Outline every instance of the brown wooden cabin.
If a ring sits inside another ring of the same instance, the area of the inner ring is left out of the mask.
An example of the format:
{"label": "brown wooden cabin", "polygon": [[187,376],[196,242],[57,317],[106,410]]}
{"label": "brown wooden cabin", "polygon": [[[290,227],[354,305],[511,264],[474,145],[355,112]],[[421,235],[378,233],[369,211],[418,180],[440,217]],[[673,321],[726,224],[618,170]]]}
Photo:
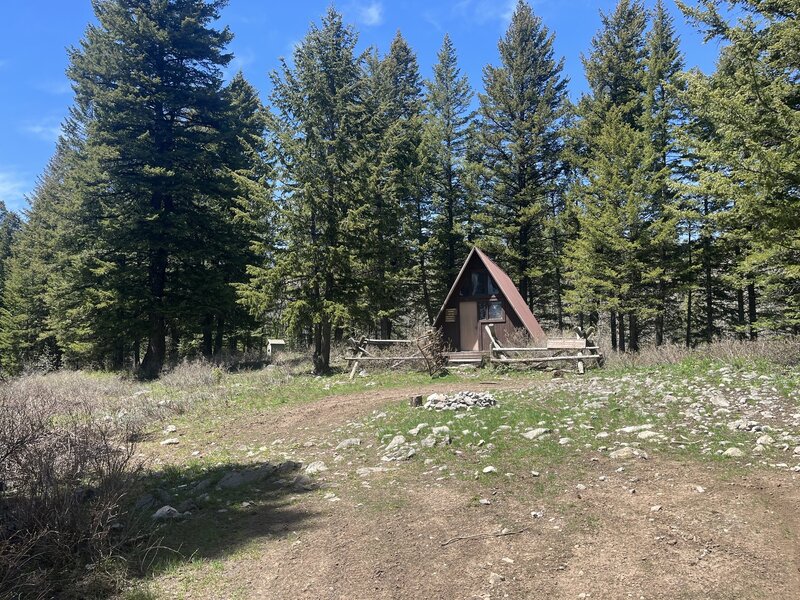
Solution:
{"label": "brown wooden cabin", "polygon": [[441,328],[445,341],[453,350],[461,352],[490,352],[491,346],[484,326],[492,323],[497,342],[508,347],[508,338],[515,329],[524,328],[534,340],[544,344],[546,335],[509,276],[484,253],[475,246],[468,256],[449,292],[434,322],[434,327]]}

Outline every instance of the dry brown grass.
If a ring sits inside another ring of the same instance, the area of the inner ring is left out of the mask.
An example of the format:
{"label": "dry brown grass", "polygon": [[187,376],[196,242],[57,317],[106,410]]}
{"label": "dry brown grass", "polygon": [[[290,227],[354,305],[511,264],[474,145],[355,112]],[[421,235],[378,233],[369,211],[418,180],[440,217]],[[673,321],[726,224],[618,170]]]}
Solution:
{"label": "dry brown grass", "polygon": [[791,337],[750,341],[732,340],[723,340],[690,348],[676,344],[667,344],[660,346],[646,346],[636,353],[624,353],[614,352],[607,348],[602,349],[606,359],[606,365],[613,367],[653,366],[667,364],[675,364],[688,359],[709,359],[732,363],[744,361],[764,361],[779,365],[800,365],[800,339]]}
{"label": "dry brown grass", "polygon": [[[52,377],[65,385],[63,389],[39,376],[25,377],[0,387],[0,598],[90,597],[114,588],[129,542],[138,530],[126,508],[129,494],[134,486],[138,466],[133,458],[137,432],[130,421],[98,418],[92,407],[80,398],[79,388],[71,385],[79,375]],[[101,396],[112,391],[101,386],[90,391]]]}

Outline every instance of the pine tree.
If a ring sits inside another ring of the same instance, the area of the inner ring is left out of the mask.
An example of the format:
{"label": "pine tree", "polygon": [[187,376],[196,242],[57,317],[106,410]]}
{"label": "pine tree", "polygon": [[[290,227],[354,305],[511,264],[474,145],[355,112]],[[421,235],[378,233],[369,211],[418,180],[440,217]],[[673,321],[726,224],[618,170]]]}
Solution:
{"label": "pine tree", "polygon": [[45,359],[58,364],[60,357],[60,351],[50,324],[50,308],[47,301],[54,261],[56,234],[63,224],[59,219],[60,207],[67,204],[65,179],[68,162],[66,155],[68,151],[61,142],[30,197],[30,207],[26,212],[26,219],[18,233],[14,236],[10,255],[4,265],[5,274],[0,321],[0,367],[5,372],[16,373],[26,364]]}
{"label": "pine tree", "polygon": [[630,346],[634,351],[638,346],[640,318],[651,315],[652,298],[644,292],[644,284],[654,273],[648,269],[645,254],[651,242],[646,224],[650,191],[647,160],[651,146],[642,126],[645,103],[645,44],[646,12],[638,0],[620,0],[611,15],[602,14],[602,28],[592,41],[592,52],[583,59],[590,92],[581,98],[577,110],[579,118],[573,133],[576,141],[573,159],[579,173],[571,192],[571,208],[578,228],[577,239],[569,253],[569,303],[575,312],[592,312],[605,309],[609,312],[613,349],[626,350],[625,317],[630,327]]}
{"label": "pine tree", "polygon": [[703,192],[717,198],[728,198],[733,204],[730,216],[731,232],[740,242],[736,272],[739,320],[744,327],[745,289],[748,334],[754,338],[760,326],[797,331],[800,326],[800,181],[800,121],[798,117],[800,89],[796,74],[800,59],[797,41],[799,33],[797,3],[793,0],[758,1],[754,0],[733,0],[728,4],[740,15],[736,24],[730,24],[716,2],[704,0],[692,7],[681,4],[682,10],[705,31],[707,39],[717,39],[725,43],[715,72],[710,78],[694,72],[689,80],[689,97],[695,111],[714,125],[716,137],[697,148],[705,161],[718,167],[701,174],[699,185]]}
{"label": "pine tree", "polygon": [[[224,103],[221,92],[222,69],[231,59],[223,50],[232,36],[227,29],[215,30],[211,26],[226,2],[197,0],[95,0],[94,7],[98,23],[89,26],[80,48],[71,50],[69,72],[76,94],[78,128],[83,138],[83,161],[94,175],[79,182],[76,221],[81,222],[66,247],[83,250],[81,259],[71,259],[67,272],[76,279],[63,296],[67,301],[65,326],[85,344],[94,343],[90,338],[110,329],[120,356],[141,333],[147,340],[140,373],[146,378],[158,375],[166,358],[168,330],[175,345],[182,331],[197,328],[195,298],[220,291],[216,281],[209,288],[194,276],[198,265],[218,262],[213,244],[197,244],[214,232],[213,224],[226,202],[219,151],[224,139]],[[68,315],[92,315],[92,320],[83,331]]]}
{"label": "pine tree", "polygon": [[553,48],[554,37],[526,3],[519,0],[506,33],[498,45],[502,66],[484,68],[484,94],[480,94],[479,144],[483,146],[482,194],[485,199],[478,218],[486,224],[484,242],[506,267],[529,305],[536,306],[539,313],[554,314],[560,305],[560,298],[548,294],[548,290],[558,290],[560,285],[560,246],[555,225],[559,210],[559,186],[564,170],[562,159],[562,128],[567,109],[566,90],[567,81],[562,75],[563,60],[555,60]]}
{"label": "pine tree", "polygon": [[252,311],[265,312],[281,305],[284,321],[294,333],[311,332],[316,370],[329,370],[331,344],[334,330],[351,322],[361,295],[353,276],[355,256],[352,226],[363,190],[363,170],[358,169],[366,127],[362,101],[362,56],[354,54],[357,37],[352,28],[344,25],[340,14],[330,8],[319,27],[314,24],[294,52],[293,68],[284,62],[279,72],[273,73],[272,103],[275,113],[271,121],[271,135],[278,157],[277,172],[280,245],[271,257],[269,267],[251,280],[245,302]]}
{"label": "pine tree", "polygon": [[682,215],[674,187],[674,182],[681,165],[682,158],[677,152],[675,140],[680,116],[678,96],[681,90],[682,57],[672,20],[662,0],[658,0],[653,15],[652,24],[647,36],[646,48],[644,105],[642,126],[649,140],[649,149],[645,156],[649,170],[650,202],[645,218],[651,231],[652,247],[648,249],[646,280],[650,281],[654,300],[655,328],[655,343],[660,346],[665,340],[665,329],[669,328],[669,321],[679,320],[681,316],[668,308],[676,304],[675,295],[683,279],[684,257],[679,246],[678,227]]}
{"label": "pine tree", "polygon": [[433,68],[433,78],[426,82],[426,102],[424,140],[426,171],[426,182],[431,198],[432,222],[431,248],[432,296],[443,299],[456,277],[462,260],[469,250],[466,239],[471,214],[465,173],[469,126],[474,115],[470,107],[473,94],[466,76],[462,75],[457,63],[456,51],[449,36],[445,35],[436,63]]}

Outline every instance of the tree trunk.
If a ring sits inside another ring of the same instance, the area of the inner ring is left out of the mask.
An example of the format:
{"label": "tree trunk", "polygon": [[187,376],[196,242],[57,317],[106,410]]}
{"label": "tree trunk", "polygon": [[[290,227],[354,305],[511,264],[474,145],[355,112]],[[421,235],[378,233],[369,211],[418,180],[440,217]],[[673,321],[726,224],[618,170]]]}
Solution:
{"label": "tree trunk", "polygon": [[629,347],[632,352],[639,352],[639,332],[638,319],[637,315],[631,313],[629,316]]}
{"label": "tree trunk", "polygon": [[612,351],[618,351],[617,326],[617,321],[616,312],[612,310],[610,313],[610,323],[611,337]]}
{"label": "tree trunk", "polygon": [[618,348],[620,352],[626,352],[625,324],[624,314],[620,314],[617,321],[618,329]]}
{"label": "tree trunk", "polygon": [[687,348],[690,348],[692,344],[692,292],[691,287],[687,293],[687,308],[686,325],[685,344]]}
{"label": "tree trunk", "polygon": [[178,364],[179,358],[179,348],[180,336],[175,325],[173,324],[169,327],[170,333],[169,356],[169,363],[173,365]]}
{"label": "tree trunk", "polygon": [[756,301],[756,292],[754,283],[750,283],[747,287],[748,305],[748,318],[749,338],[754,341],[757,337],[756,320],[757,322]]}
{"label": "tree trunk", "polygon": [[163,248],[158,248],[152,255],[150,262],[148,275],[151,300],[151,305],[149,313],[149,329],[148,346],[139,371],[139,376],[144,379],[150,380],[158,377],[163,367],[166,353],[166,329],[165,318],[163,313],[164,293],[166,281],[167,251]]}
{"label": "tree trunk", "polygon": [[745,322],[744,296],[743,291],[740,287],[736,290],[737,304],[737,326],[738,332],[737,336],[740,340],[745,338],[744,330]]}

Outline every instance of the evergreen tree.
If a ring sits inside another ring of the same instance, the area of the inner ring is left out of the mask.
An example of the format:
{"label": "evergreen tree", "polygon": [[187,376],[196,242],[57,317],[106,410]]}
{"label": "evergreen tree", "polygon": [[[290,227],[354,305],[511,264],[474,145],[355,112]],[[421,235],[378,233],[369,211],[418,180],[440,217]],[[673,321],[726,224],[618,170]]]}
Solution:
{"label": "evergreen tree", "polygon": [[311,331],[316,369],[321,372],[329,369],[331,343],[335,328],[347,325],[355,315],[360,294],[352,274],[355,266],[353,224],[363,191],[363,170],[358,169],[366,127],[362,101],[362,57],[355,54],[357,36],[351,28],[344,25],[340,14],[331,8],[318,26],[314,25],[294,52],[293,68],[284,62],[279,72],[273,73],[272,104],[276,112],[271,120],[271,133],[278,158],[276,167],[280,245],[269,259],[269,268],[255,273],[243,298],[250,310],[262,313],[281,305],[285,323],[296,333]]}
{"label": "evergreen tree", "polygon": [[485,93],[480,95],[479,143],[482,147],[484,167],[481,174],[483,203],[478,218],[486,224],[484,242],[506,267],[517,284],[524,299],[540,313],[553,314],[560,306],[560,298],[548,292],[560,288],[560,248],[556,223],[560,208],[559,187],[564,171],[562,159],[562,128],[567,109],[566,88],[567,81],[562,75],[563,60],[554,59],[553,45],[554,37],[526,3],[519,0],[506,33],[498,45],[502,66],[484,68]]}
{"label": "evergreen tree", "polygon": [[651,241],[647,227],[650,187],[648,158],[652,149],[648,135],[642,126],[645,103],[645,44],[646,12],[638,0],[620,0],[612,14],[602,14],[602,28],[592,41],[592,52],[583,59],[590,92],[582,97],[578,106],[579,120],[573,133],[576,141],[573,159],[579,173],[571,192],[571,206],[577,226],[577,242],[572,245],[569,258],[569,277],[571,288],[567,298],[574,312],[582,312],[609,311],[613,349],[626,350],[625,316],[630,326],[631,349],[637,350],[640,318],[652,313],[652,297],[644,292],[644,285],[659,272],[649,270],[645,257]]}
{"label": "evergreen tree", "polygon": [[181,331],[197,325],[195,298],[220,292],[218,281],[194,278],[198,265],[217,263],[216,246],[206,243],[225,202],[220,149],[224,139],[224,103],[221,92],[222,69],[231,59],[224,49],[231,37],[230,31],[211,28],[225,1],[183,0],[94,0],[97,23],[89,26],[80,48],[71,50],[69,72],[76,94],[76,117],[83,139],[83,163],[94,176],[79,181],[75,220],[79,223],[66,247],[83,248],[83,257],[67,270],[74,279],[61,298],[75,298],[65,315],[92,315],[92,320],[83,331],[67,318],[66,325],[85,342],[110,327],[121,353],[142,333],[147,341],[141,368],[142,376],[155,377],[166,359],[166,338],[169,330],[175,344]]}
{"label": "evergreen tree", "polygon": [[763,2],[752,0],[732,0],[726,4],[740,14],[736,24],[729,23],[717,2],[703,0],[693,7],[682,5],[683,11],[705,31],[707,39],[717,39],[725,43],[715,74],[707,78],[696,71],[689,79],[689,97],[694,110],[713,125],[717,136],[697,146],[704,160],[716,167],[701,174],[698,183],[703,193],[732,202],[730,218],[731,234],[739,241],[736,274],[738,320],[744,328],[745,290],[748,334],[753,338],[760,326],[797,331],[800,326],[800,181],[800,84],[796,76],[800,63],[798,9],[794,0]]}
{"label": "evergreen tree", "polygon": [[466,239],[471,213],[465,173],[469,126],[474,115],[470,109],[473,93],[466,76],[462,75],[457,63],[456,51],[449,36],[445,35],[436,63],[433,68],[433,78],[426,83],[426,101],[424,139],[424,153],[426,165],[426,180],[432,203],[431,246],[432,293],[435,298],[444,298],[457,275],[462,260],[469,250]]}
{"label": "evergreen tree", "polygon": [[62,224],[59,219],[60,207],[66,204],[66,191],[67,150],[61,142],[30,198],[30,207],[26,213],[26,219],[13,241],[10,255],[4,265],[4,283],[0,321],[0,367],[5,372],[16,373],[25,364],[48,358],[58,364],[60,352],[50,325],[50,312],[47,300],[54,260],[56,235]]}
{"label": "evergreen tree", "polygon": [[645,218],[651,231],[652,247],[648,249],[646,279],[651,282],[655,323],[655,343],[660,346],[665,340],[665,329],[669,328],[670,322],[679,322],[681,314],[669,308],[677,304],[675,295],[684,280],[684,257],[679,244],[678,227],[682,215],[674,187],[675,178],[681,167],[682,157],[677,153],[676,138],[680,115],[678,99],[683,62],[672,20],[662,0],[657,0],[651,27],[647,35],[645,68],[644,105],[642,125],[650,143],[645,158],[649,170],[650,202]]}

